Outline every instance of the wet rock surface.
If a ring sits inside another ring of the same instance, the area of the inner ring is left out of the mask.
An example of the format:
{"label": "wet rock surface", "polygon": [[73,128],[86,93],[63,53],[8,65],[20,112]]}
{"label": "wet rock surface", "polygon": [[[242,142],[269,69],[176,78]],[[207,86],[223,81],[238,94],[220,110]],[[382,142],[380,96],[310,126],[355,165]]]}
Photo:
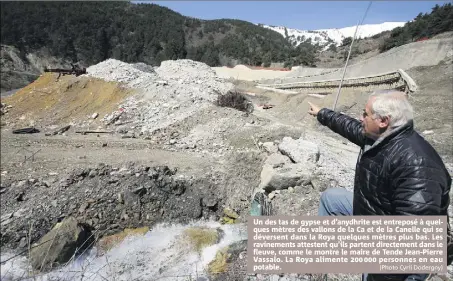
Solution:
{"label": "wet rock surface", "polygon": [[288,156],[294,163],[303,163],[310,162],[315,163],[319,160],[320,152],[318,146],[314,143],[301,139],[295,140],[289,137],[285,137],[279,145],[278,148],[281,153]]}
{"label": "wet rock surface", "polygon": [[81,224],[73,217],[68,217],[61,222],[55,225],[52,230],[45,235],[35,244],[33,244],[30,253],[30,259],[32,267],[36,270],[47,270],[65,263],[69,261],[73,256],[81,253],[91,245],[94,240],[92,237],[90,228],[85,225]]}

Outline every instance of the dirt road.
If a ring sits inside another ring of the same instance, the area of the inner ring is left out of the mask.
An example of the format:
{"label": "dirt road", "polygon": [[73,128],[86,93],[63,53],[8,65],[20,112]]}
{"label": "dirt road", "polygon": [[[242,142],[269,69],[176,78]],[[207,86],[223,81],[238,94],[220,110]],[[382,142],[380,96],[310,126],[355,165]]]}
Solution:
{"label": "dirt road", "polygon": [[[2,153],[1,161],[2,171],[7,171],[6,177],[23,178],[35,177],[52,172],[61,173],[79,167],[86,167],[102,163],[114,165],[119,165],[131,161],[152,166],[157,165],[166,165],[177,168],[187,174],[194,174],[205,171],[219,163],[216,159],[209,155],[198,154],[193,152],[173,152],[154,148],[152,142],[141,139],[124,139],[109,135],[84,135],[57,136],[31,135],[14,135],[9,131],[2,131],[1,149]],[[29,159],[34,152],[34,160]],[[28,161],[24,161],[26,155]]]}

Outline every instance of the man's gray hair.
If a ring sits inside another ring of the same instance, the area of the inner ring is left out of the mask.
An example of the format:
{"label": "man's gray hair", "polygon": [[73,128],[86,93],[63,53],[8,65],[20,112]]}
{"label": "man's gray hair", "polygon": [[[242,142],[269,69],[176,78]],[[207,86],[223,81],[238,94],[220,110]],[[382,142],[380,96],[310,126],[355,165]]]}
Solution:
{"label": "man's gray hair", "polygon": [[406,93],[396,90],[381,90],[373,92],[370,97],[375,98],[371,105],[372,114],[378,117],[389,117],[389,127],[395,127],[403,125],[412,120],[413,120],[413,108],[409,102]]}

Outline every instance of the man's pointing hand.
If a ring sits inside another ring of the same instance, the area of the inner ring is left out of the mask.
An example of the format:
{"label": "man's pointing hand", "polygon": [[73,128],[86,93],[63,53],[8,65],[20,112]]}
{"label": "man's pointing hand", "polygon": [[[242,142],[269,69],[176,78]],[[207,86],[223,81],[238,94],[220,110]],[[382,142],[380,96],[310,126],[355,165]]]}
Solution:
{"label": "man's pointing hand", "polygon": [[317,106],[309,102],[308,103],[310,106],[310,108],[308,112],[310,115],[317,116],[317,115],[320,110],[321,109]]}

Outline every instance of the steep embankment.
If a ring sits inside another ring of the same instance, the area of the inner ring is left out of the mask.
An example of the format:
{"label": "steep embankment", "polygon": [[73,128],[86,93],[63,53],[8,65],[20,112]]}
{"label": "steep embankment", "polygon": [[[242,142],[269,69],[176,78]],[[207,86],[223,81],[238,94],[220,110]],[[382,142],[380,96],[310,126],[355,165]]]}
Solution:
{"label": "steep embankment", "polygon": [[382,73],[393,71],[396,68],[407,69],[419,66],[426,66],[435,65],[447,57],[453,55],[452,50],[453,42],[449,39],[434,39],[430,40],[412,43],[392,49],[375,57],[362,61],[350,66],[350,67],[346,73],[346,77],[350,77],[365,76]]}
{"label": "steep embankment", "polygon": [[[452,49],[453,45],[453,41],[450,39],[433,39],[419,42],[415,42],[395,48],[371,58],[364,60],[348,66],[345,77],[346,78],[368,76],[394,71],[400,68],[404,70],[419,66],[425,66],[436,65],[445,58],[453,55]],[[311,81],[333,79],[337,79],[341,78],[343,68],[341,68],[336,71],[326,75],[322,75],[315,77],[306,78],[304,81]]]}
{"label": "steep embankment", "polygon": [[[447,37],[440,39],[433,39],[419,42],[415,42],[395,48],[371,58],[361,61],[347,67],[345,78],[370,76],[393,71],[400,69],[406,70],[415,67],[436,65],[444,59],[453,55],[453,41]],[[343,68],[338,68],[327,74],[321,75],[316,75],[318,69],[313,69],[313,74],[309,77],[302,77],[299,79],[291,79],[285,80],[285,82],[306,81],[313,81],[337,79],[341,79],[343,72]],[[289,77],[311,75],[309,69],[305,68],[301,68],[288,74]]]}
{"label": "steep embankment", "polygon": [[423,132],[425,137],[439,152],[448,162],[453,163],[453,143],[451,142],[453,135],[453,130],[452,126],[453,122],[453,64],[451,59],[436,65],[415,67],[407,70],[407,72],[416,82],[419,88],[410,98],[412,105],[413,103],[415,114],[415,126],[418,131]]}

